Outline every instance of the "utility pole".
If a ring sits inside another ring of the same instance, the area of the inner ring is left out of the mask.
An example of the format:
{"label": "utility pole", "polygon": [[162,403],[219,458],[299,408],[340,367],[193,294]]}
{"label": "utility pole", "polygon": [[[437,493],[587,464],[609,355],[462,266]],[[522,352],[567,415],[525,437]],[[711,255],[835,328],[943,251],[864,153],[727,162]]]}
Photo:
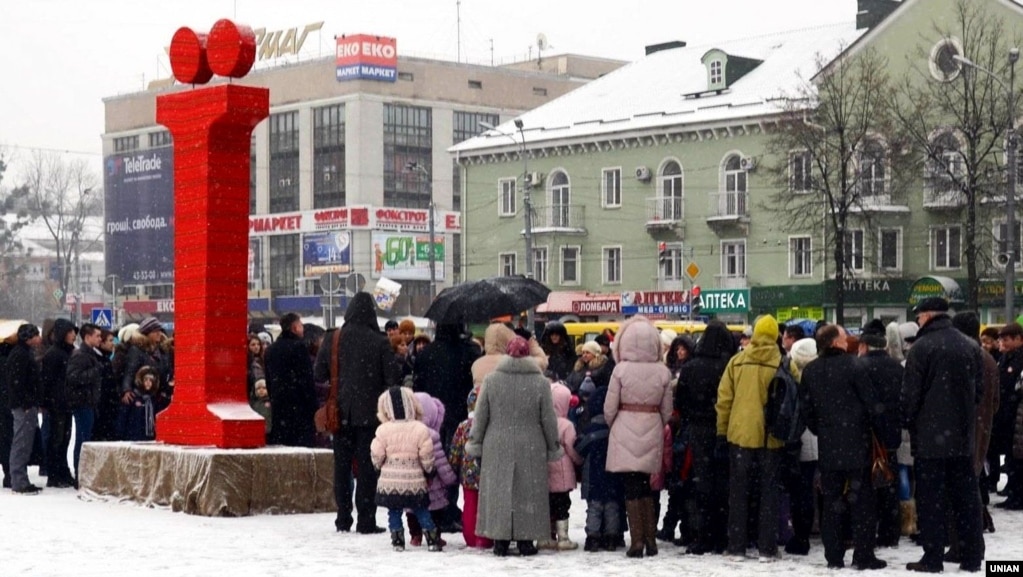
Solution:
{"label": "utility pole", "polygon": [[1006,206],[1006,222],[1004,288],[1004,305],[1005,323],[1014,321],[1015,273],[1016,258],[1015,253],[1017,245],[1015,205],[1016,186],[1019,175],[1017,154],[1018,146],[1018,134],[1015,127],[1016,118],[1015,111],[1016,101],[1014,91],[1014,76],[1015,64],[1019,59],[1020,53],[1018,48],[1014,47],[1008,51],[1010,77],[1008,86],[992,71],[963,56],[954,56],[953,59],[965,66],[985,73],[997,83],[1006,93],[1007,109],[1007,141],[1006,145],[1007,159]]}
{"label": "utility pole", "polygon": [[430,195],[428,220],[429,242],[430,301],[432,302],[437,293],[436,288],[436,262],[435,217],[435,208],[433,196],[431,178],[428,170],[417,162],[413,161],[406,164],[406,170],[413,171],[426,176],[428,189]]}

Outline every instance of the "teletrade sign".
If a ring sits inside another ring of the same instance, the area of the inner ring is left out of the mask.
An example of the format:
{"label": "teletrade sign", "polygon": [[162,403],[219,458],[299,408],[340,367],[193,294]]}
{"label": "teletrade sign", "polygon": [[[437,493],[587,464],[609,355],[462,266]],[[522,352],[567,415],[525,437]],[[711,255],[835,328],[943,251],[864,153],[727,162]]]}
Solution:
{"label": "teletrade sign", "polygon": [[336,81],[344,81],[365,79],[389,82],[395,82],[397,78],[397,62],[396,39],[393,38],[364,34],[337,37],[336,43]]}
{"label": "teletrade sign", "polygon": [[321,275],[325,273],[348,274],[351,270],[351,234],[347,231],[332,231],[312,233],[303,235],[303,270],[306,277]]}
{"label": "teletrade sign", "polygon": [[107,275],[118,275],[121,283],[130,286],[174,283],[174,212],[173,147],[165,147],[109,156],[105,159],[104,181],[105,229],[105,258]]}

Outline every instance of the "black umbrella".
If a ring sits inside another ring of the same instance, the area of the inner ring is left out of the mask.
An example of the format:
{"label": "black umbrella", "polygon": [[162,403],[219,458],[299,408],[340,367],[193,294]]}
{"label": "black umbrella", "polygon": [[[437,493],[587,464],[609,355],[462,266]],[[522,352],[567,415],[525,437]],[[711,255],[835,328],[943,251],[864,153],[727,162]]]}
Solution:
{"label": "black umbrella", "polygon": [[516,314],[545,302],[551,290],[538,281],[519,275],[494,277],[464,283],[444,289],[436,297],[424,316],[433,320],[438,324],[484,322],[496,317]]}

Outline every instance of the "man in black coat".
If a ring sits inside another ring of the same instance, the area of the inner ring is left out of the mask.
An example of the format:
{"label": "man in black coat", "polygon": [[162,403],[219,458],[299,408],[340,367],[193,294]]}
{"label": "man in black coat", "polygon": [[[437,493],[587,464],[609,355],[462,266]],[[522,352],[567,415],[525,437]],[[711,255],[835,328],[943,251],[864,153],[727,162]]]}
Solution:
{"label": "man in black coat", "polygon": [[[468,338],[462,324],[438,324],[434,340],[415,356],[413,368],[413,391],[424,392],[440,400],[446,410],[440,433],[445,453],[449,453],[451,441],[457,427],[468,415],[466,399],[473,387],[471,368],[473,364],[481,355],[479,350]],[[445,513],[446,521],[443,532],[454,532],[456,524],[460,526],[461,512],[457,507],[458,487],[457,483],[448,488],[449,506]]]}
{"label": "man in black coat", "polygon": [[9,408],[9,392],[6,377],[5,367],[7,358],[16,343],[16,335],[12,335],[9,339],[0,343],[0,464],[4,478],[2,484],[3,488],[11,488],[10,454],[13,435],[13,418]]}
{"label": "man in black coat", "polygon": [[[878,441],[887,451],[889,468],[897,472],[898,466],[896,453],[901,443],[901,415],[899,403],[904,372],[902,365],[888,354],[885,325],[879,319],[874,319],[861,330],[859,352],[874,393],[878,408],[874,433]],[[876,490],[877,518],[877,542],[880,547],[897,547],[901,532],[898,485],[893,482]]]}
{"label": "man in black coat", "polygon": [[862,361],[847,352],[847,334],[840,325],[826,325],[817,332],[816,338],[819,357],[808,364],[803,371],[801,381],[805,401],[807,426],[818,438],[818,466],[820,470],[822,501],[821,536],[829,569],[844,567],[845,546],[841,528],[843,510],[848,506],[851,510],[854,550],[852,562],[856,569],[882,569],[887,563],[876,558],[873,551],[876,538],[876,517],[874,492],[870,475],[872,426],[876,416],[876,396]]}
{"label": "man in black coat", "polygon": [[[1003,469],[1007,474],[1008,479],[1005,489],[1006,500],[994,505],[998,509],[1023,510],[1023,460],[1013,458],[1013,438],[1015,421],[1022,394],[1016,388],[1023,372],[1023,326],[1015,322],[1007,324],[999,330],[998,341],[1001,356],[998,361],[1000,382],[1000,404],[993,421],[992,437],[988,454],[992,455],[991,474],[996,484]],[[1004,470],[999,462],[1002,455],[1006,455]]]}
{"label": "man in black coat", "polygon": [[76,486],[79,475],[80,454],[83,443],[91,441],[96,419],[96,413],[103,381],[104,371],[103,353],[99,348],[102,341],[102,331],[96,324],[84,323],[80,330],[82,342],[78,349],[72,354],[68,362],[66,383],[69,403],[75,423],[75,443],[73,452]]}
{"label": "man in black coat", "polygon": [[907,356],[901,399],[903,426],[909,431],[914,460],[920,539],[924,554],[921,560],[906,565],[912,571],[936,573],[942,571],[946,538],[945,495],[952,512],[959,538],[960,566],[965,571],[980,571],[983,554],[983,541],[978,480],[971,461],[975,448],[976,412],[983,390],[983,359],[979,345],[955,329],[948,315],[948,304],[943,298],[932,297],[923,300],[914,310],[920,330]]}
{"label": "man in black coat", "polygon": [[49,435],[46,445],[46,453],[48,477],[47,487],[65,488],[74,486],[75,482],[67,462],[67,455],[71,437],[72,413],[67,394],[66,379],[68,361],[73,351],[78,329],[73,323],[65,319],[57,319],[53,328],[50,346],[40,361],[41,367],[40,376],[42,391],[42,408],[47,412],[49,421]]}
{"label": "man in black coat", "polygon": [[281,335],[266,351],[265,366],[267,389],[272,405],[272,425],[268,443],[288,446],[313,447],[315,443],[314,415],[318,407],[313,376],[313,365],[308,349],[303,340],[304,329],[301,317],[294,313],[287,313],[280,319]]}
{"label": "man in black coat", "polygon": [[718,386],[729,360],[736,352],[735,341],[725,324],[713,319],[708,324],[702,337],[696,345],[693,358],[680,368],[674,399],[674,407],[679,413],[683,426],[688,428],[689,442],[692,452],[690,478],[695,494],[690,497],[695,510],[688,525],[696,539],[687,549],[687,553],[699,555],[713,551],[722,552],[727,546],[726,522],[727,518],[728,460],[715,458],[716,428],[717,415],[716,408]]}
{"label": "man in black coat", "polygon": [[9,395],[8,400],[13,422],[13,436],[10,457],[11,484],[14,492],[22,494],[37,494],[41,489],[28,481],[27,469],[37,429],[40,399],[40,389],[39,366],[35,359],[34,350],[40,346],[41,338],[38,328],[30,324],[19,325],[17,333],[17,343],[11,351],[4,366],[5,378]]}
{"label": "man in black coat", "polygon": [[339,409],[340,429],[333,439],[334,459],[334,490],[338,510],[335,526],[338,531],[350,531],[353,520],[352,509],[352,462],[356,462],[358,471],[355,499],[355,509],[358,516],[356,531],[363,534],[383,532],[384,528],[377,526],[375,521],[376,509],[375,499],[377,476],[370,457],[370,447],[379,423],[376,415],[378,397],[392,386],[399,386],[401,382],[401,366],[393,362],[394,354],[387,337],[380,331],[376,315],[376,305],[370,293],[359,292],[350,301],[346,311],[339,344]]}

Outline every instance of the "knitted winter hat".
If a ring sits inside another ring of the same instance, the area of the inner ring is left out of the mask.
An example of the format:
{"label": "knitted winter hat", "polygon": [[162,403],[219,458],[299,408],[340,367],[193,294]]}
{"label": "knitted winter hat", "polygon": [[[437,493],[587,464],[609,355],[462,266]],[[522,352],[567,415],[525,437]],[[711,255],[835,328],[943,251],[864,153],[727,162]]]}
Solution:
{"label": "knitted winter hat", "polygon": [[878,319],[873,319],[863,327],[859,339],[870,347],[879,348],[883,348],[887,345],[886,330],[883,322]]}
{"label": "knitted winter hat", "polygon": [[517,336],[508,343],[507,350],[507,354],[512,357],[519,358],[529,356],[530,351],[528,342],[524,338]]}
{"label": "knitted winter hat", "polygon": [[422,409],[412,390],[406,387],[392,386],[378,397],[377,419],[382,423],[392,421],[417,420],[422,413]]}
{"label": "knitted winter hat", "polygon": [[790,354],[797,367],[801,370],[812,361],[816,359],[818,354],[815,338],[804,338],[795,342],[791,349]]}
{"label": "knitted winter hat", "polygon": [[602,350],[599,345],[594,341],[588,341],[582,345],[582,352],[588,352],[596,356],[602,354]]}
{"label": "knitted winter hat", "polygon": [[164,330],[159,320],[154,317],[147,317],[138,327],[138,333],[144,335],[148,335],[156,331],[162,331]]}

